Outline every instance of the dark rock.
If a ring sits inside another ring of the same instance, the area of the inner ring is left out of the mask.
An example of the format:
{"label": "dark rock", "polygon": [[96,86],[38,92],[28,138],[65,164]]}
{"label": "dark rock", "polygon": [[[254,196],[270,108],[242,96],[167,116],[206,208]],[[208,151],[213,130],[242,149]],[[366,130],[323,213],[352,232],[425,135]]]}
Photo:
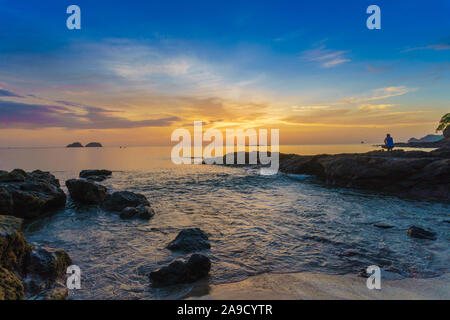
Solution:
{"label": "dark rock", "polygon": [[82,144],[78,142],[73,142],[75,143],[72,143],[66,146],[68,148],[82,148],[83,146]]}
{"label": "dark rock", "polygon": [[125,219],[130,219],[136,217],[138,213],[138,211],[136,207],[127,207],[123,209],[120,214],[120,218]]}
{"label": "dark rock", "polygon": [[436,240],[436,234],[433,232],[428,231],[419,227],[413,226],[411,226],[407,231],[408,235],[411,237],[422,239]]}
{"label": "dark rock", "polygon": [[120,212],[127,207],[137,207],[140,205],[146,206],[150,206],[150,204],[144,195],[131,192],[127,191],[118,191],[120,192],[115,192],[111,194],[107,195],[102,204],[103,209],[110,211],[116,211]]}
{"label": "dark rock", "polygon": [[167,248],[174,251],[180,251],[189,252],[206,249],[210,249],[210,243],[208,242],[208,238],[207,234],[198,228],[188,228],[190,229],[185,229],[181,231],[173,241],[168,244]]}
{"label": "dark rock", "polygon": [[8,173],[4,171],[0,171],[0,207],[1,213],[16,216],[22,218],[32,218],[44,215],[54,210],[65,206],[66,200],[66,196],[60,187],[59,182],[54,176],[47,172],[43,172],[38,170],[28,173],[20,169],[16,169]]}
{"label": "dark rock", "polygon": [[28,258],[26,268],[26,273],[36,274],[44,278],[53,280],[64,276],[66,272],[68,266],[72,264],[71,258],[69,256],[64,250],[60,250],[49,248],[41,247],[35,249],[31,251]]}
{"label": "dark rock", "polygon": [[139,219],[148,220],[154,216],[155,215],[155,211],[150,206],[146,206],[140,205],[137,207],[138,213],[137,218]]}
{"label": "dark rock", "polygon": [[24,300],[24,288],[22,283],[18,276],[14,273],[1,266],[0,267],[0,300]]}
{"label": "dark rock", "polygon": [[23,220],[12,216],[0,216],[0,300],[9,299],[19,299],[28,298],[37,295],[41,298],[45,299],[49,297],[56,299],[63,299],[64,295],[62,290],[56,290],[58,285],[64,278],[67,267],[71,264],[71,260],[67,253],[62,250],[43,248],[32,249],[34,248],[27,243],[21,231]]}
{"label": "dark rock", "polygon": [[32,248],[27,243],[21,231],[23,220],[12,216],[0,215],[0,265],[10,270],[22,272],[25,260]]}
{"label": "dark rock", "polygon": [[98,182],[106,180],[106,179],[112,175],[112,171],[102,169],[104,170],[84,170],[80,172],[79,176],[82,178],[83,178],[94,181],[98,181]]}
{"label": "dark rock", "polygon": [[154,211],[151,207],[147,206],[140,205],[136,207],[127,207],[122,210],[120,216],[120,218],[125,219],[129,219],[136,218],[140,219],[147,220],[154,216],[155,212]]}
{"label": "dark rock", "polygon": [[[358,154],[317,155],[313,156],[303,156],[291,154],[279,154],[279,168],[282,173],[314,175],[328,185],[372,190],[409,197],[447,202],[450,201],[450,147],[443,146],[439,149],[431,152],[394,150],[393,152],[380,151],[374,151]],[[250,154],[247,152],[245,158]],[[237,157],[235,152],[235,160]]]}
{"label": "dark rock", "polygon": [[378,223],[374,224],[375,227],[383,229],[388,229],[393,228],[393,226],[381,223]]}
{"label": "dark rock", "polygon": [[89,143],[85,146],[88,147],[102,147],[102,144],[97,142],[92,142],[90,143]]}
{"label": "dark rock", "polygon": [[104,200],[107,195],[107,188],[94,182],[89,181],[81,179],[71,179],[66,181],[66,185],[69,191],[71,198],[76,201],[80,202],[84,204],[99,204]]}
{"label": "dark rock", "polygon": [[162,268],[156,271],[151,272],[149,276],[152,285],[156,287],[185,283],[191,283],[207,276],[211,268],[211,263],[209,258],[203,255],[197,254],[193,254],[187,262],[177,260]]}

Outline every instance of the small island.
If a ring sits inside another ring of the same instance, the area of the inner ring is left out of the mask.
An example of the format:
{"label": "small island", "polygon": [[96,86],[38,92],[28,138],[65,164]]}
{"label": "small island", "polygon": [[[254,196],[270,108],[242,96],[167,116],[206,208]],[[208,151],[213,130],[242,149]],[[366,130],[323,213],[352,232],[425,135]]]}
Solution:
{"label": "small island", "polygon": [[89,143],[85,146],[88,147],[103,147],[101,143],[97,142],[92,142],[90,143]]}
{"label": "small island", "polygon": [[75,142],[73,143],[72,143],[66,146],[68,148],[81,148],[84,146],[79,142]]}

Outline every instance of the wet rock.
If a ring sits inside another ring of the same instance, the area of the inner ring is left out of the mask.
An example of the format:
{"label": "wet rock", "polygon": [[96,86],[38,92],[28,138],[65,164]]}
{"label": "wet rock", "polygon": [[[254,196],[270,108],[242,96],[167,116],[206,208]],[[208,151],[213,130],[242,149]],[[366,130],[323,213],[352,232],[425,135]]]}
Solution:
{"label": "wet rock", "polygon": [[407,232],[410,237],[422,239],[436,240],[436,235],[434,232],[428,231],[419,227],[413,226],[411,226],[407,231]]}
{"label": "wet rock", "polygon": [[64,250],[60,250],[49,248],[43,247],[39,247],[31,251],[28,258],[26,269],[26,273],[29,273],[38,275],[44,279],[54,280],[65,275],[68,266],[72,264],[71,258],[69,256]]}
{"label": "wet rock", "polygon": [[118,191],[120,192],[115,192],[111,194],[107,195],[102,204],[103,209],[110,211],[115,211],[120,212],[124,209],[128,207],[137,207],[140,205],[146,206],[150,206],[150,204],[144,195],[131,192],[127,191]]}
{"label": "wet rock", "polygon": [[184,283],[191,283],[207,276],[211,268],[211,263],[209,258],[200,254],[193,254],[187,262],[177,260],[169,264],[156,271],[151,272],[149,276],[151,282],[153,286],[158,287]]}
{"label": "wet rock", "polygon": [[72,143],[66,146],[66,148],[80,148],[84,146],[79,142],[75,142],[73,143]]}
{"label": "wet rock", "polygon": [[[66,269],[71,264],[71,260],[67,253],[62,250],[51,249],[47,248],[35,248],[27,243],[21,231],[23,220],[12,216],[6,216],[0,215],[0,300],[5,299],[21,299],[37,295],[44,297],[52,292],[58,282],[62,281],[65,276]],[[57,297],[63,297],[59,295]]]}
{"label": "wet rock", "polygon": [[69,191],[71,198],[76,201],[80,202],[84,204],[98,204],[102,202],[106,198],[107,194],[107,188],[94,182],[81,179],[71,179],[66,181],[66,185]]}
{"label": "wet rock", "polygon": [[173,241],[168,244],[167,248],[174,251],[180,251],[189,252],[206,249],[210,249],[210,243],[208,242],[208,238],[207,234],[198,228],[188,228],[190,229],[185,229],[181,231]]}
{"label": "wet rock", "polygon": [[52,174],[38,170],[28,173],[20,169],[16,169],[10,172],[0,171],[0,205],[1,213],[27,219],[45,215],[52,211],[65,206],[66,200],[66,195],[61,189],[58,180]]}
{"label": "wet rock", "polygon": [[21,281],[18,276],[14,273],[1,266],[0,267],[0,300],[24,300],[24,288]]}
{"label": "wet rock", "polygon": [[155,212],[154,211],[151,207],[147,206],[140,205],[136,207],[127,207],[122,210],[120,216],[120,218],[125,219],[129,219],[136,218],[140,219],[147,220],[154,216]]}
{"label": "wet rock", "polygon": [[22,272],[26,256],[28,255],[32,248],[26,241],[21,231],[23,220],[12,216],[8,216],[0,215],[0,265],[10,270],[15,271]]}
{"label": "wet rock", "polygon": [[79,175],[81,179],[82,178],[83,178],[95,181],[103,181],[105,180],[112,175],[112,172],[113,171],[101,169],[103,170],[82,170]]}

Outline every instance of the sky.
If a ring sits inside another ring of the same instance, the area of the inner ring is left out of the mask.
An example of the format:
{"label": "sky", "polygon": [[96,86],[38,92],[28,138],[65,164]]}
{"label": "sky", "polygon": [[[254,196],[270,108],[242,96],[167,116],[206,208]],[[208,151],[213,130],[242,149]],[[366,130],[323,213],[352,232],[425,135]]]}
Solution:
{"label": "sky", "polygon": [[[75,141],[83,143],[99,141],[108,146],[170,145],[170,135],[177,128],[192,129],[194,121],[203,121],[205,129],[280,129],[280,144],[329,144],[369,142],[381,142],[388,131],[397,142],[434,133],[441,116],[450,111],[450,0],[420,1],[349,0],[345,1],[104,1],[39,1],[0,0],[0,147],[45,146],[63,146]],[[66,27],[67,7],[74,4],[81,8],[81,30],[70,30]],[[366,27],[367,7],[374,4],[381,8],[381,30],[370,30]]]}

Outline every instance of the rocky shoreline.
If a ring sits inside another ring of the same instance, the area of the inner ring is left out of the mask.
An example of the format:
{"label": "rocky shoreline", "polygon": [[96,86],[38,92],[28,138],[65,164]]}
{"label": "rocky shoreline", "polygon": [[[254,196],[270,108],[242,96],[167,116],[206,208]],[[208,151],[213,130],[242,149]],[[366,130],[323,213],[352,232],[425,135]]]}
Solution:
{"label": "rocky shoreline", "polygon": [[[70,256],[63,250],[28,243],[22,231],[23,224],[32,219],[41,218],[65,207],[67,198],[58,181],[51,173],[39,171],[27,172],[19,168],[10,172],[0,171],[0,300],[20,300],[24,299],[53,300],[68,299],[69,293],[65,283],[67,269],[72,263]],[[121,219],[129,219],[150,220],[156,213],[144,195],[126,191],[118,191],[109,193],[107,188],[96,182],[105,180],[113,174],[108,170],[82,170],[79,179],[68,179],[66,184],[71,200],[81,205],[98,206],[105,211],[118,214]],[[157,270],[153,270],[149,275],[150,284],[157,287],[192,282],[208,276],[212,264],[208,257],[197,252],[211,248],[207,236],[200,228],[182,230],[174,240],[166,246],[171,251],[194,252],[189,258],[175,260]]]}
{"label": "rocky shoreline", "polygon": [[[279,153],[279,171],[288,174],[301,174],[314,176],[327,185],[377,191],[389,194],[423,200],[450,202],[450,148],[444,147],[429,152],[419,151],[413,151],[395,150],[391,152],[383,151],[373,151],[365,153],[342,154],[330,155],[326,154],[310,156]],[[245,153],[246,163],[248,163],[249,154]],[[249,166],[235,164],[232,166]],[[236,153],[234,159],[238,159]]]}

